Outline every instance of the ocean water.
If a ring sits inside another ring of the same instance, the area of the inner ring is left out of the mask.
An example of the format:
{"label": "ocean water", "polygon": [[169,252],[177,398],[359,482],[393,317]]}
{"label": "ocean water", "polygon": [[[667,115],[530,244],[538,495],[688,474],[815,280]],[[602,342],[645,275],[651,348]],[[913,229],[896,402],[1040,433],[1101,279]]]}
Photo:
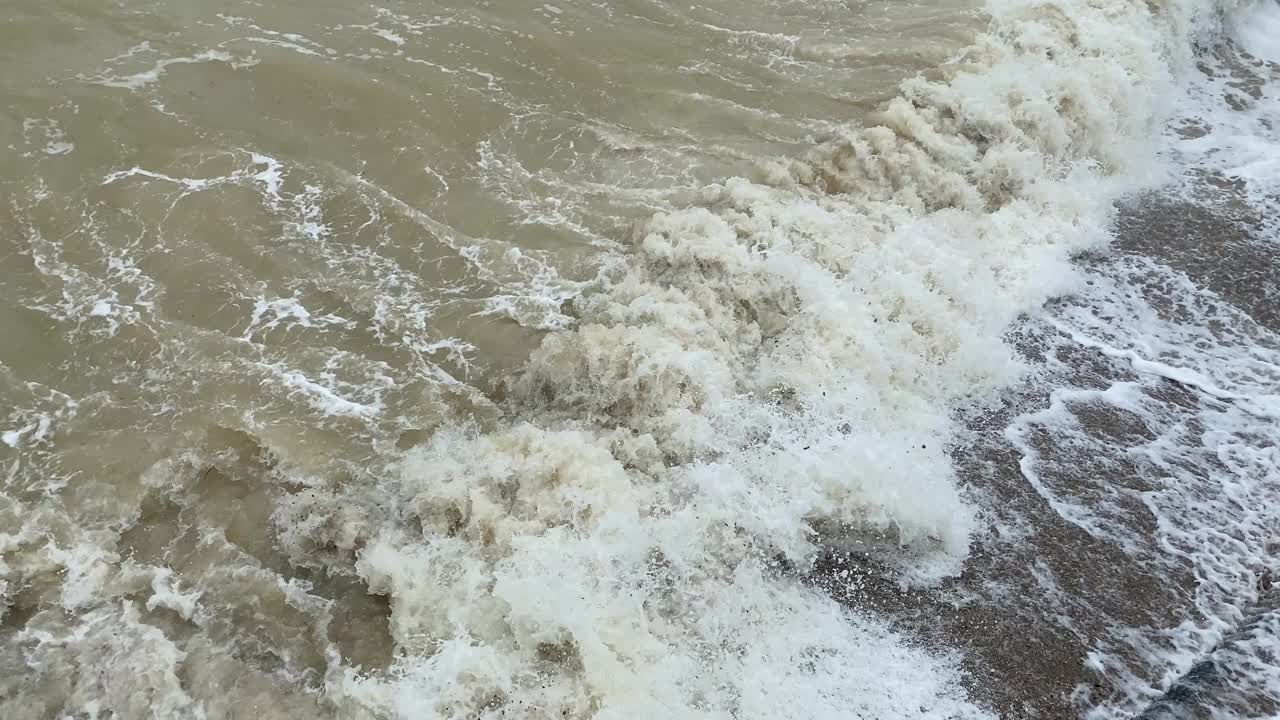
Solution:
{"label": "ocean water", "polygon": [[1271,581],[1280,570],[1280,284],[1273,257],[1280,225],[1280,6],[1271,0],[833,2],[829,0],[568,2],[10,2],[0,14],[0,718],[852,718],[1273,717],[1280,712],[1280,603]]}

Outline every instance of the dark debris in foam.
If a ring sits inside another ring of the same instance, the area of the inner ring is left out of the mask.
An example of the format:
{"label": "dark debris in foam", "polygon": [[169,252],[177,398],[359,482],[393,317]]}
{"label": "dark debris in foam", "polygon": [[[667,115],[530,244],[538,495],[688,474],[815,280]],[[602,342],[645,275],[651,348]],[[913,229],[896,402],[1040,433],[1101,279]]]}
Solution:
{"label": "dark debris in foam", "polygon": [[[1125,553],[1116,543],[1094,536],[1060,516],[1026,479],[1019,466],[1022,454],[1004,434],[1017,417],[1048,407],[1054,388],[1102,389],[1138,378],[1129,365],[1079,344],[1032,319],[1011,333],[1014,344],[1033,367],[1052,370],[1008,394],[1000,408],[965,417],[965,441],[951,451],[959,477],[985,508],[996,531],[977,539],[963,573],[937,589],[903,589],[888,570],[861,556],[829,552],[814,567],[809,580],[846,605],[883,614],[926,643],[941,649],[960,649],[971,696],[1003,718],[1072,718],[1102,703],[1118,709],[1120,717],[1132,717],[1145,702],[1133,699],[1135,678],[1091,669],[1088,656],[1103,642],[1114,653],[1116,632],[1124,628],[1170,629],[1189,617],[1195,620],[1196,577],[1190,563],[1156,565]],[[1280,263],[1273,263],[1259,236],[1264,219],[1239,205],[1229,211],[1154,193],[1121,206],[1112,257],[1082,257],[1084,268],[1111,262],[1116,255],[1143,255],[1187,274],[1194,282],[1237,305],[1265,327],[1280,330]],[[1106,478],[1112,485],[1139,491],[1147,489],[1127,450],[1152,440],[1156,431],[1135,415],[1110,405],[1082,404],[1070,410],[1086,433],[1114,452],[1102,456],[1043,431],[1028,438],[1040,456],[1039,475],[1056,488],[1073,487],[1072,478]],[[1194,427],[1206,401],[1196,389],[1167,380],[1146,385],[1146,394],[1161,405],[1163,413]],[[1121,493],[1116,513],[1139,538],[1152,539],[1157,521],[1147,507]],[[1155,669],[1136,680],[1161,688]],[[1145,660],[1135,655],[1122,660],[1140,673]],[[1266,700],[1250,700],[1260,712],[1267,709]],[[1081,503],[1093,500],[1082,489]]]}

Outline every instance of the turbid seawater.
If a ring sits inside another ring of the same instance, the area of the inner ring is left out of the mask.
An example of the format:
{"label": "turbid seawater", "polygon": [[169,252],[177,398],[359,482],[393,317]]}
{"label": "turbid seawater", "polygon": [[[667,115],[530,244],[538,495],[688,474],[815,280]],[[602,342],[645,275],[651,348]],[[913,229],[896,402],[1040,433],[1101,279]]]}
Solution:
{"label": "turbid seawater", "polygon": [[[1189,717],[1261,717],[1280,708],[1270,579],[1280,570],[1280,364],[1274,262],[1280,194],[1280,5],[1223,0],[764,1],[323,2],[10,0],[0,11],[0,718],[439,718],[443,719],[1126,718],[1168,707]],[[1189,692],[1211,663],[1214,685]]]}

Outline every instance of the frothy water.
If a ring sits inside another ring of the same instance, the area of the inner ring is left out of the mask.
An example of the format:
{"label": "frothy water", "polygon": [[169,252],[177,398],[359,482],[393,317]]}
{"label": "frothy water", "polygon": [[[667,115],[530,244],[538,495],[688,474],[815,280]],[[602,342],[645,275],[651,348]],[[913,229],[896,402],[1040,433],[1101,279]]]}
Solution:
{"label": "frothy water", "polygon": [[[1158,222],[1114,209],[1137,190],[1231,221],[1267,259],[1275,233],[1275,8],[1222,2],[918,4],[720,0],[695,6],[626,2],[349,4],[19,3],[0,28],[0,185],[0,479],[0,712],[4,717],[679,718],[939,718],[1132,716],[1210,655],[1220,657],[1242,717],[1276,697],[1263,574],[1276,572],[1276,330],[1249,299],[1214,285],[1213,267],[1169,241],[1143,246]],[[1064,630],[1062,692],[1018,687],[999,652],[953,631],[962,613],[1027,620],[984,626],[997,639]],[[1051,525],[1110,559],[1092,590],[1067,583],[1047,543]],[[1017,459],[1017,477],[985,480],[967,460],[984,422]],[[1171,589],[1145,606],[1106,577],[1130,565]],[[1020,608],[1013,571],[1027,571],[1037,590]],[[952,609],[908,617],[913,597]],[[1036,509],[1000,499],[1016,486]],[[891,603],[870,602],[872,586],[890,589]],[[1108,601],[1146,609],[1112,614]]]}

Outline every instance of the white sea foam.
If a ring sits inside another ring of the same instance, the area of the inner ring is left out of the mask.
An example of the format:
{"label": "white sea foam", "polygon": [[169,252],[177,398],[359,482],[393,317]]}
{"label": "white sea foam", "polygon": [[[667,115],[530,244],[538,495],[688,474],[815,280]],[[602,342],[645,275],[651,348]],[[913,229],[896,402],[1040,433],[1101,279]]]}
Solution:
{"label": "white sea foam", "polygon": [[[1230,295],[1270,292],[1247,281],[1226,280],[1219,293],[1197,287],[1188,276],[1150,260],[1134,257],[1112,264],[1082,305],[1076,305],[1057,321],[1076,341],[1129,363],[1140,379],[1106,391],[1099,401],[1125,409],[1158,433],[1139,449],[1143,472],[1155,485],[1139,499],[1157,522],[1156,546],[1129,545],[1130,551],[1174,567],[1190,568],[1195,575],[1194,605],[1167,630],[1132,629],[1101,643],[1093,658],[1103,672],[1132,678],[1129,698],[1099,706],[1090,717],[1124,717],[1167,689],[1201,660],[1216,663],[1215,678],[1197,689],[1214,718],[1254,718],[1280,709],[1280,692],[1274,659],[1280,651],[1280,637],[1275,632],[1275,598],[1267,587],[1280,568],[1276,553],[1280,518],[1280,459],[1272,435],[1280,414],[1280,337],[1231,304]],[[1163,154],[1178,177],[1172,185],[1191,207],[1201,206],[1229,229],[1240,223],[1248,229],[1239,238],[1199,235],[1196,240],[1222,242],[1221,263],[1235,263],[1243,250],[1228,243],[1249,242],[1249,261],[1267,258],[1280,240],[1274,216],[1280,170],[1274,159],[1280,110],[1277,89],[1280,48],[1271,30],[1280,26],[1280,5],[1263,2],[1233,17],[1227,26],[1230,43],[1219,55],[1203,58],[1188,92],[1177,105],[1174,132],[1167,133]],[[1156,397],[1161,378],[1190,389],[1197,400],[1188,408],[1179,408]],[[1096,522],[1110,513],[1125,514],[1118,502],[1099,502],[1091,514]]]}
{"label": "white sea foam", "polygon": [[65,132],[57,121],[52,119],[40,119],[26,118],[23,122],[23,133],[29,138],[33,135],[39,134],[44,136],[45,144],[41,151],[45,154],[53,156],[70,154],[75,148],[75,144],[69,141]]}
{"label": "white sea foam", "polygon": [[[1023,370],[1002,338],[1012,320],[1077,285],[1070,256],[1105,242],[1111,200],[1149,174],[1153,134],[1190,66],[1191,43],[1228,4],[1059,1],[992,3],[992,28],[938,81],[915,78],[867,127],[845,128],[810,154],[712,185],[636,191],[636,206],[669,206],[642,224],[585,295],[534,252],[462,233],[361,175],[330,173],[364,202],[372,223],[384,209],[437,238],[468,272],[504,289],[475,310],[552,331],[504,389],[503,410],[470,426],[440,428],[387,474],[376,463],[339,481],[308,476],[271,419],[246,418],[241,426],[274,438],[281,497],[251,496],[237,507],[249,512],[274,499],[275,537],[237,545],[214,523],[191,530],[196,583],[122,561],[110,542],[43,516],[0,538],[0,547],[33,548],[26,566],[0,564],[0,593],[61,578],[60,607],[40,613],[23,633],[31,664],[70,679],[66,708],[97,714],[217,715],[219,681],[241,683],[244,659],[218,647],[218,632],[267,605],[295,623],[255,626],[265,637],[246,640],[282,683],[325,688],[328,706],[344,717],[989,718],[962,691],[956,656],[923,647],[869,612],[847,609],[800,579],[821,550],[834,546],[868,555],[902,585],[929,585],[959,570],[979,520],[956,484],[947,453],[954,405],[1000,390]],[[433,333],[428,322],[445,302],[395,260],[339,238],[330,188],[281,159],[240,150],[229,173],[200,178],[135,167],[106,175],[111,191],[154,183],[173,204],[209,190],[248,190],[279,223],[273,246],[322,271],[323,287],[366,316],[380,349],[402,349],[420,360],[413,372],[443,371],[420,358],[449,353],[463,367],[468,345]],[[266,397],[302,404],[326,422],[388,423],[394,382],[376,361],[335,353],[300,364],[276,356],[262,338],[275,329],[343,329],[347,325],[273,289],[247,300],[233,343],[256,354],[235,364]],[[266,563],[272,539],[296,566],[357,578],[388,601],[394,657],[388,670],[349,665],[329,637],[335,605],[304,580],[285,579]],[[34,256],[38,271],[65,279],[66,293],[39,308],[58,321],[140,323],[151,311],[59,261],[56,243],[42,242]],[[149,91],[178,63],[253,63],[222,49],[137,63],[155,51],[142,44],[89,81],[129,91]],[[205,476],[231,466],[223,450],[156,466],[154,487],[182,508],[198,506]],[[571,225],[580,220],[551,201],[526,203],[514,192],[504,195],[535,226]],[[741,43],[767,45],[771,62],[794,62],[792,35],[724,29]],[[379,12],[397,30],[358,25],[400,49],[434,26]],[[37,414],[9,417],[4,444],[24,447],[48,434]],[[199,628],[182,648],[141,610],[172,613]],[[478,92],[497,93],[507,81],[485,69],[420,61],[451,75],[480,77]],[[482,180],[498,182],[526,171],[480,147]],[[254,27],[268,41],[319,52],[316,42]],[[1229,394],[1232,379],[1162,361],[1184,380],[1192,370]],[[106,524],[126,528],[142,514],[135,505]],[[270,694],[246,681],[246,699]],[[1080,510],[1078,522],[1106,531]]]}
{"label": "white sea foam", "polygon": [[[1129,252],[1135,246],[1161,259],[1131,255],[1095,260],[1088,286],[1044,317],[1045,358],[1033,385],[1051,388],[1048,406],[1016,418],[1005,434],[1021,455],[1022,474],[1059,515],[1104,543],[1117,546],[1145,571],[1162,580],[1183,603],[1135,597],[1135,607],[1159,606],[1148,627],[1112,623],[1082,637],[1089,644],[1088,665],[1100,678],[1077,688],[1074,699],[1088,718],[1131,718],[1181,681],[1185,689],[1160,701],[1170,717],[1269,718],[1280,705],[1274,658],[1280,647],[1274,628],[1274,593],[1268,588],[1276,572],[1280,466],[1272,432],[1280,415],[1280,346],[1269,305],[1254,300],[1271,292],[1269,276],[1238,275],[1237,262],[1262,262],[1280,239],[1273,218],[1277,172],[1267,165],[1277,139],[1274,129],[1277,46],[1256,33],[1280,19],[1280,6],[1265,2],[1236,15],[1201,57],[1159,148],[1169,180],[1159,193],[1136,202],[1137,220],[1124,223]],[[1061,348],[1082,348],[1110,359],[1111,377],[1056,359]],[[1104,612],[1081,597],[1069,600],[1084,617]],[[1052,600],[1044,606],[1056,610],[1062,590],[1048,577]],[[1256,319],[1232,303],[1233,297],[1252,304]]]}
{"label": "white sea foam", "polygon": [[1255,8],[1232,19],[1228,33],[1243,55],[1228,50],[1229,63],[1220,58],[1203,58],[1202,69],[1176,107],[1176,115],[1184,119],[1183,132],[1171,134],[1167,142],[1167,153],[1176,166],[1218,173],[1242,184],[1251,203],[1258,207],[1273,204],[1280,189],[1280,162],[1274,150],[1280,121],[1280,82],[1275,69],[1280,60],[1280,14],[1271,3],[1259,3]]}
{"label": "white sea foam", "polygon": [[[768,186],[738,179],[704,188],[697,207],[658,214],[636,232],[624,267],[604,274],[597,291],[575,301],[578,329],[549,335],[511,387],[510,426],[491,431],[441,430],[381,486],[395,507],[366,507],[347,525],[365,546],[355,567],[373,592],[389,596],[399,657],[391,676],[331,675],[330,689],[386,715],[640,717],[897,717],[981,715],[960,696],[948,660],[910,648],[911,641],[802,587],[784,568],[808,566],[822,545],[847,545],[877,557],[905,583],[928,583],[955,571],[966,555],[975,515],[954,485],[944,447],[950,434],[949,406],[1002,387],[1020,371],[1001,335],[1013,318],[1074,285],[1069,255],[1104,241],[1110,200],[1149,173],[1153,133],[1189,64],[1192,34],[1212,28],[1214,8],[1179,3],[1107,6],[1064,3],[993,5],[993,27],[964,58],[965,71],[946,84],[912,80],[869,129],[851,129],[804,160],[770,170]],[[882,695],[866,683],[867,652],[912,665],[914,672],[885,672],[901,685]]]}
{"label": "white sea foam", "polygon": [[[1175,608],[1154,627],[1112,626],[1091,639],[1088,665],[1120,690],[1114,697],[1100,696],[1082,685],[1077,699],[1090,718],[1131,718],[1234,633],[1267,588],[1261,579],[1280,571],[1274,551],[1280,519],[1280,457],[1267,430],[1279,418],[1280,339],[1212,292],[1198,288],[1184,275],[1148,258],[1127,257],[1096,268],[1089,291],[1055,310],[1048,322],[1060,332],[1059,344],[1096,349],[1130,367],[1135,375],[1097,387],[1056,387],[1047,407],[1016,419],[1006,434],[1021,453],[1023,474],[1059,514],[1095,537],[1116,544],[1139,563],[1172,579],[1185,572],[1195,579],[1187,607]],[[1263,659],[1280,649],[1277,639],[1259,627],[1243,645],[1224,647],[1222,656],[1236,654],[1238,667],[1227,667],[1234,688],[1248,695],[1274,694],[1274,674]],[[1064,468],[1064,459],[1106,458],[1126,477]],[[1108,431],[1084,413],[1103,409],[1118,420],[1121,429]],[[1035,436],[1050,437],[1061,455],[1048,459],[1036,451]],[[1048,364],[1043,381],[1060,386],[1062,369]],[[1252,717],[1217,707],[1213,717]],[[1189,394],[1170,396],[1170,383],[1185,387]]]}
{"label": "white sea foam", "polygon": [[[224,63],[236,69],[251,67],[258,61],[251,57],[239,57],[219,49],[209,49],[187,57],[172,57],[158,60],[148,69],[126,75],[118,75],[106,72],[96,76],[81,78],[86,81],[110,87],[138,90],[142,90],[159,81],[172,67],[188,64],[211,63]],[[149,46],[141,46],[137,49],[141,52],[150,52]],[[133,53],[122,57],[133,57]]]}

